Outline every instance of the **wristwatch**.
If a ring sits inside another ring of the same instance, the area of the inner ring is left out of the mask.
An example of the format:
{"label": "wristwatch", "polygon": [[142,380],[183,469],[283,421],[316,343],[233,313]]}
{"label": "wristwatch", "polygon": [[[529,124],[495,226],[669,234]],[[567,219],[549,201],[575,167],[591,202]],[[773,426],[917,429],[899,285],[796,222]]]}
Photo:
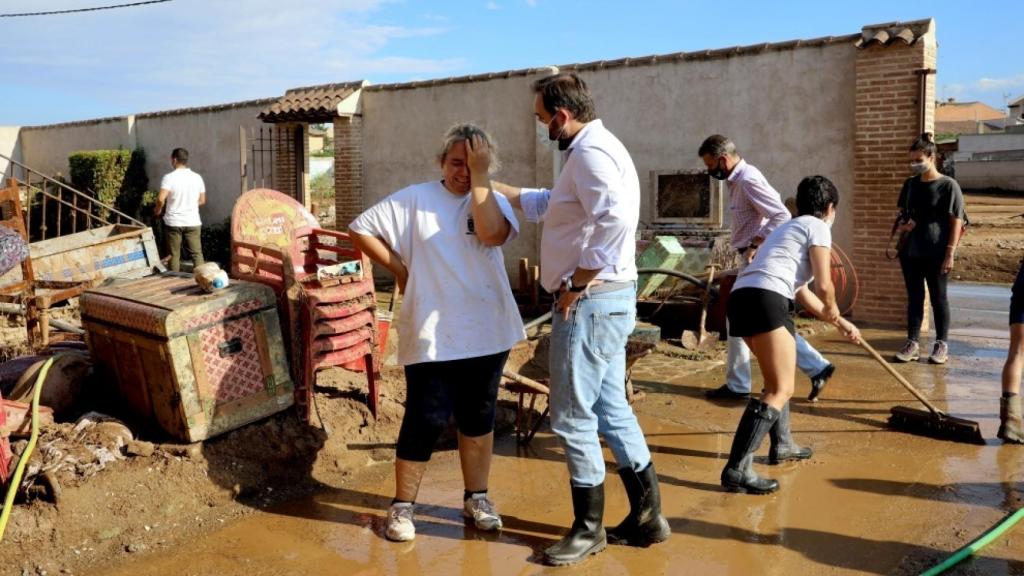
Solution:
{"label": "wristwatch", "polygon": [[579,286],[575,286],[572,281],[572,275],[570,275],[565,281],[567,291],[575,293],[583,292],[586,288],[586,284]]}

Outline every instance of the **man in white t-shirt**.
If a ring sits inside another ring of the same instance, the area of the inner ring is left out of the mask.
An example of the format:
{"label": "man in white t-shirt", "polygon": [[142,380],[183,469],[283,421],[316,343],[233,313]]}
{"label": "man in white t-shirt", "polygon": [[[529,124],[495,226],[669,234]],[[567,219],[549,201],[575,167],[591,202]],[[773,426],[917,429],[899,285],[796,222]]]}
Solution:
{"label": "man in white t-shirt", "polygon": [[404,296],[397,324],[399,340],[398,361],[405,369],[407,393],[405,410],[396,448],[396,492],[388,513],[385,537],[398,542],[415,538],[413,511],[419,485],[439,436],[453,413],[458,427],[458,445],[464,480],[463,513],[481,531],[499,530],[503,523],[487,493],[498,386],[510,348],[526,337],[504,264],[501,246],[518,234],[519,226],[508,200],[491,189],[488,173],[497,165],[492,140],[480,127],[463,123],[448,130],[438,157],[444,179],[409,186],[376,203],[348,226],[353,243],[367,256],[393,273]]}
{"label": "man in white t-shirt", "polygon": [[203,178],[188,167],[189,154],[185,148],[177,148],[172,151],[171,162],[174,170],[163,177],[155,208],[155,215],[163,218],[167,247],[170,254],[169,270],[180,271],[180,254],[183,239],[188,256],[196,267],[204,263],[201,244],[201,221],[198,208],[206,203],[206,191]]}

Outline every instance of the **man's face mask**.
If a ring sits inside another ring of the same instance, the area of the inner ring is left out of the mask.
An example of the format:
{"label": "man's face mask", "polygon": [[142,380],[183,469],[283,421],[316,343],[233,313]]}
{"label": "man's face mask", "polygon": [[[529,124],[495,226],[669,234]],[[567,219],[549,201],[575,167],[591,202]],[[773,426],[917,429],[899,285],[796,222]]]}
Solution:
{"label": "man's face mask", "polygon": [[724,159],[720,157],[716,160],[716,164],[714,168],[708,170],[708,174],[713,178],[720,180],[726,180],[728,174],[726,170],[722,164]]}
{"label": "man's face mask", "polygon": [[921,160],[922,161],[911,162],[910,167],[912,174],[916,175],[920,175],[924,173],[928,170],[929,166],[927,161]]}

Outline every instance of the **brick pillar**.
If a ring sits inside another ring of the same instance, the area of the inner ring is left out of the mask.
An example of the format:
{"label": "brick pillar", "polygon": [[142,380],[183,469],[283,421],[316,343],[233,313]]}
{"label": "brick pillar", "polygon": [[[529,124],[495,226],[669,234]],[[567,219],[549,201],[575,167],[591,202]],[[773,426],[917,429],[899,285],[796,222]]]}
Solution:
{"label": "brick pillar", "polygon": [[361,116],[355,115],[346,117],[336,117],[333,124],[334,130],[334,152],[335,206],[336,210],[335,229],[346,230],[348,224],[363,211],[363,173]]}
{"label": "brick pillar", "polygon": [[[899,264],[885,259],[885,252],[902,182],[909,176],[908,148],[921,131],[920,70],[935,68],[936,46],[933,20],[904,23],[865,27],[856,55],[856,77],[854,161],[854,190],[851,205],[853,212],[853,262],[859,275],[859,297],[853,313],[855,321],[890,327],[904,327],[906,322],[906,293]],[[934,122],[934,74],[923,76],[926,80],[924,127],[930,131]]]}
{"label": "brick pillar", "polygon": [[288,196],[301,201],[297,183],[298,168],[297,164],[300,160],[301,151],[296,151],[295,130],[302,130],[300,125],[290,124],[274,124],[272,140],[270,144],[273,148],[273,185],[274,189]]}

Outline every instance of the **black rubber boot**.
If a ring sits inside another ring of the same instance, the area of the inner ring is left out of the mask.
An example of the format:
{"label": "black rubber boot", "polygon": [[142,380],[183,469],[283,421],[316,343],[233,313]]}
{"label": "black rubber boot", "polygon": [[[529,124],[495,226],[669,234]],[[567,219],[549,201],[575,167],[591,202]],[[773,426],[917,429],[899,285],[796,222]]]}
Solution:
{"label": "black rubber boot", "polygon": [[775,465],[788,460],[800,460],[809,459],[813,454],[813,450],[808,447],[801,447],[792,440],[790,429],[790,405],[788,401],[769,433],[770,439],[769,464]]}
{"label": "black rubber boot", "polygon": [[623,468],[618,471],[624,485],[630,505],[630,512],[620,524],[607,532],[607,538],[609,543],[645,547],[667,540],[671,532],[670,528],[660,509],[660,493],[657,475],[652,462],[644,470],[637,472],[630,468]]}
{"label": "black rubber boot", "polygon": [[588,556],[603,551],[607,543],[605,530],[602,524],[604,509],[604,486],[602,484],[594,487],[571,487],[572,501],[575,519],[568,534],[559,541],[544,551],[544,562],[550,565],[559,566],[575,564],[585,560]]}
{"label": "black rubber boot", "polygon": [[728,491],[744,493],[764,494],[776,491],[779,485],[775,480],[760,477],[752,470],[753,455],[780,416],[779,411],[758,399],[751,399],[744,412],[736,431],[728,462],[721,474],[721,483]]}

